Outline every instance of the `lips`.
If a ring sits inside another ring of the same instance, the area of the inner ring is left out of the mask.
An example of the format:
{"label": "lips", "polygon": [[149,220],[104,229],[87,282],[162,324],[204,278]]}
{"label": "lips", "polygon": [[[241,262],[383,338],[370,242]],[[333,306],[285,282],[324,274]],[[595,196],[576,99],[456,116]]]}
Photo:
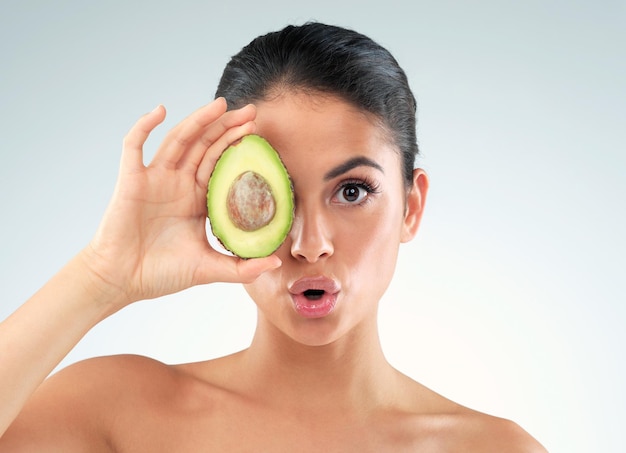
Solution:
{"label": "lips", "polygon": [[338,284],[332,279],[322,276],[302,278],[293,283],[289,288],[295,311],[302,316],[308,318],[318,318],[326,316],[332,312],[336,304],[337,298],[340,288]]}

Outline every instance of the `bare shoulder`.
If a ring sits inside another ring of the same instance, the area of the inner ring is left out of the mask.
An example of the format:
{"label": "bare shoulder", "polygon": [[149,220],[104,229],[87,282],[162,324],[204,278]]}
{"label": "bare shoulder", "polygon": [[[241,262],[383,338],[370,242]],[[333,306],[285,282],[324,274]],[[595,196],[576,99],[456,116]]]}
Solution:
{"label": "bare shoulder", "polygon": [[[534,438],[517,424],[509,420],[484,414],[469,410],[462,409],[451,412],[421,413],[407,417],[408,423],[403,423],[404,439],[410,439],[411,449],[421,451],[453,452],[500,453],[546,453],[545,448]],[[410,435],[405,434],[410,429]]]}
{"label": "bare shoulder", "polygon": [[110,436],[122,405],[136,404],[143,399],[141,394],[162,392],[168,387],[167,382],[175,379],[167,365],[145,357],[129,355],[120,355],[90,359],[68,366],[47,379],[38,389],[0,441],[0,451],[65,451],[111,451]]}
{"label": "bare shoulder", "polygon": [[176,381],[176,375],[171,366],[147,357],[136,355],[114,355],[88,359],[69,366],[51,377],[41,386],[40,393],[46,398],[83,401],[85,406],[97,413],[105,408],[110,409],[115,405],[119,405],[118,399],[123,398],[127,401],[149,395],[154,396],[158,393],[167,392]]}
{"label": "bare shoulder", "polygon": [[414,446],[418,446],[425,451],[452,452],[458,451],[488,453],[546,453],[546,449],[526,431],[513,421],[479,412],[460,405],[413,381],[406,387],[412,397],[406,399],[410,406],[405,407],[407,423],[402,425],[413,433]]}
{"label": "bare shoulder", "polygon": [[513,421],[468,410],[455,415],[456,435],[450,437],[456,440],[458,446],[463,446],[463,451],[491,452],[528,453],[546,453],[545,448],[528,433]]}

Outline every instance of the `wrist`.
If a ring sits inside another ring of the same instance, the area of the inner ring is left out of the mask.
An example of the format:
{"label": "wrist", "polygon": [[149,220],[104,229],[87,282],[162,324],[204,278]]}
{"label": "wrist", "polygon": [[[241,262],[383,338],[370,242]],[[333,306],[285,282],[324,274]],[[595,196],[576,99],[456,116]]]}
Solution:
{"label": "wrist", "polygon": [[75,281],[81,285],[86,294],[87,299],[101,309],[106,317],[134,301],[129,296],[124,285],[120,283],[116,283],[112,277],[113,273],[106,270],[110,267],[102,256],[98,254],[91,244],[90,244],[75,256],[70,265],[75,277]]}

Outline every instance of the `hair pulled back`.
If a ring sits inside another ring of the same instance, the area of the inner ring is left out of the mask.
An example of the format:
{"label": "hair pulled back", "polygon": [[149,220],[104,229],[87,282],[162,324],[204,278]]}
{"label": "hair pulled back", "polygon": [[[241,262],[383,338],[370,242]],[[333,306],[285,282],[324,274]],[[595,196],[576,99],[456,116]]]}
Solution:
{"label": "hair pulled back", "polygon": [[368,37],[355,31],[340,27],[315,22],[297,26],[288,26],[281,30],[257,37],[232,58],[225,68],[217,88],[216,97],[225,97],[230,108],[238,108],[247,104],[265,100],[272,95],[288,89],[317,91],[338,96],[356,107],[368,112],[380,120],[402,156],[404,178],[407,185],[412,184],[412,173],[418,149],[416,137],[416,100],[409,86],[405,73],[391,53]]}

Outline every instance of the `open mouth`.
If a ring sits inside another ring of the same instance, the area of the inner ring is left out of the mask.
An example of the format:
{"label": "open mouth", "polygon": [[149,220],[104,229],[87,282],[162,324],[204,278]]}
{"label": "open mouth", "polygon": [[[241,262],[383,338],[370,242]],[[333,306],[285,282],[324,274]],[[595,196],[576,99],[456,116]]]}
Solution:
{"label": "open mouth", "polygon": [[309,300],[318,300],[322,298],[325,292],[324,290],[310,289],[303,291],[303,295]]}
{"label": "open mouth", "polygon": [[341,290],[340,285],[333,279],[323,276],[315,276],[311,277],[303,277],[289,285],[289,290],[294,308],[298,314],[306,318],[320,318],[329,315],[334,309],[338,299],[338,295]]}

